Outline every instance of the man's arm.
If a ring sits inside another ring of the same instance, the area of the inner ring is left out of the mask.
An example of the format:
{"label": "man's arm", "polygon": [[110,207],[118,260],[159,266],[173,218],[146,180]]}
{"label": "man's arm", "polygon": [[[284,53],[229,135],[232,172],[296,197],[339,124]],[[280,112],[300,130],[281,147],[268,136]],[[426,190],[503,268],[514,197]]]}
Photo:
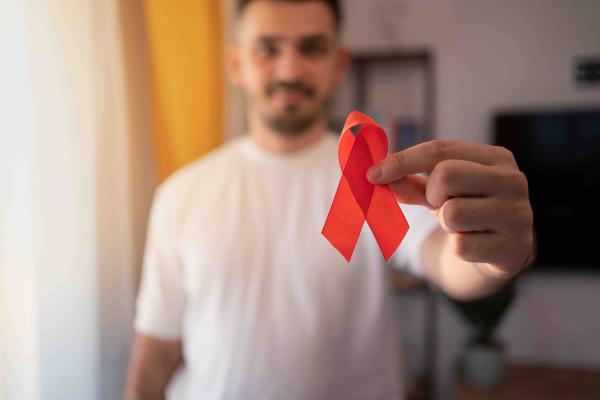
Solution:
{"label": "man's arm", "polygon": [[[528,194],[528,184],[525,176],[519,169],[511,152],[504,148],[462,141],[430,141],[390,155],[369,170],[367,176],[373,184],[387,184],[400,203],[417,204],[430,208],[443,228],[430,235],[421,250],[427,277],[452,297],[464,299],[471,299],[491,294],[531,264],[535,250],[533,227],[533,216]],[[416,174],[430,172],[429,179]]]}
{"label": "man's arm", "polygon": [[124,400],[161,400],[165,398],[165,391],[167,386],[177,367],[181,365],[183,361],[181,341],[170,341],[154,338],[140,334],[136,334],[134,341],[128,372],[126,388],[124,396]]}
{"label": "man's arm", "polygon": [[[492,293],[499,289],[512,279],[518,272],[509,274],[500,272],[496,274],[491,270],[489,265],[465,261],[458,256],[450,234],[441,229],[437,229],[429,236],[422,247],[421,254],[425,269],[425,276],[448,295],[459,300],[468,300],[483,297]],[[515,271],[520,271],[528,266],[533,257],[529,257],[523,264],[522,268]]]}

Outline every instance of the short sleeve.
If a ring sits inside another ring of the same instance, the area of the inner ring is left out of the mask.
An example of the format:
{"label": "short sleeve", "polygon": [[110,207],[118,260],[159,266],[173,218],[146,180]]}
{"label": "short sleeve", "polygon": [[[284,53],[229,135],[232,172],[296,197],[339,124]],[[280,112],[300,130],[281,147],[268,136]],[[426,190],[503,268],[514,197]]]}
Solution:
{"label": "short sleeve", "polygon": [[392,261],[394,265],[401,269],[405,269],[415,276],[422,278],[425,276],[424,266],[421,254],[421,250],[425,241],[434,230],[440,226],[437,221],[427,208],[417,205],[410,205],[402,204],[401,208],[409,224],[409,229],[398,250],[392,257]]}
{"label": "short sleeve", "polygon": [[136,332],[155,337],[167,339],[180,339],[182,330],[182,319],[185,301],[182,279],[182,270],[176,250],[173,225],[175,219],[168,216],[176,211],[164,200],[159,189],[155,196],[150,214],[140,288],[136,303],[136,314],[134,324]]}

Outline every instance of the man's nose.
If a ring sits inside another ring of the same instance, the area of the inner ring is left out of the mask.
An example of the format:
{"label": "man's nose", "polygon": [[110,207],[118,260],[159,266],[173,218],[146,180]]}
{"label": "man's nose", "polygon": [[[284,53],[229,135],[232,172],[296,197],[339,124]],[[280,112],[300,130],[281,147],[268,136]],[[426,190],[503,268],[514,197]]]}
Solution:
{"label": "man's nose", "polygon": [[281,81],[295,81],[303,79],[304,69],[304,62],[301,55],[295,50],[289,50],[281,53],[276,66],[276,80]]}

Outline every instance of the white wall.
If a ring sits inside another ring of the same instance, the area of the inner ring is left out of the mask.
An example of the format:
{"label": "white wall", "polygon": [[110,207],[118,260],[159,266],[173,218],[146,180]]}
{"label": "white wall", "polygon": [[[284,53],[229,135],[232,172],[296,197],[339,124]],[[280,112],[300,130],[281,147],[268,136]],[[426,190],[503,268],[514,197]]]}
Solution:
{"label": "white wall", "polygon": [[[600,103],[600,92],[596,90],[580,90],[573,85],[571,64],[574,56],[599,53],[600,45],[600,2],[593,0],[507,0],[503,1],[451,0],[375,0],[371,1],[345,0],[346,22],[343,39],[351,49],[365,49],[405,47],[431,47],[437,56],[438,100],[438,136],[442,138],[463,138],[481,142],[488,140],[489,119],[495,109],[509,107],[542,107],[554,105]],[[383,20],[381,15],[385,12],[389,14]]]}
{"label": "white wall", "polygon": [[[573,105],[600,104],[600,89],[579,89],[573,84],[572,63],[574,56],[600,53],[600,2],[593,0],[496,0],[376,0],[372,1],[346,0],[346,16],[345,41],[351,49],[363,49],[409,47],[431,47],[437,56],[438,102],[438,137],[466,139],[481,142],[489,142],[491,115],[498,109],[524,107],[530,108]],[[514,360],[600,368],[600,319],[596,309],[600,301],[600,274],[544,274],[532,272],[521,281],[519,296],[498,333],[508,344],[509,357]],[[467,335],[462,321],[446,303],[442,303],[439,322],[438,347],[441,351],[437,361],[440,398],[452,398],[453,364]],[[404,323],[405,342],[409,348],[407,356],[413,371],[421,369],[421,301],[417,298],[403,297],[398,301],[400,318]]]}
{"label": "white wall", "polygon": [[37,328],[38,319],[35,294],[35,265],[33,255],[30,251],[30,245],[33,241],[32,200],[31,186],[33,163],[33,128],[29,117],[32,111],[32,100],[26,71],[22,67],[28,63],[25,48],[25,20],[22,8],[17,0],[9,0],[0,4],[0,52],[5,56],[0,64],[0,86],[4,89],[0,96],[0,324],[0,399],[34,399],[39,395],[38,375],[39,367],[39,352],[37,346]]}
{"label": "white wall", "polygon": [[[95,282],[93,214],[94,201],[93,176],[95,172],[92,137],[86,134],[90,128],[89,83],[85,75],[91,67],[91,49],[81,45],[92,32],[87,29],[73,33],[73,25],[60,23],[64,9],[36,3],[35,13],[28,8],[29,4],[11,2],[7,8],[9,19],[18,25],[11,33],[6,55],[15,68],[6,74],[10,79],[1,98],[8,112],[2,119],[3,172],[2,191],[2,294],[4,308],[2,314],[4,333],[2,374],[6,377],[3,399],[32,399],[97,398],[97,300]],[[85,18],[90,9],[80,6],[72,10],[74,18]],[[77,112],[78,118],[71,118],[71,112]]]}
{"label": "white wall", "polygon": [[[151,162],[150,137],[146,122],[144,93],[137,79],[144,79],[145,70],[129,70],[131,76],[126,76],[121,34],[119,1],[67,0],[56,2],[10,0],[0,3],[0,45],[7,62],[1,62],[0,130],[0,399],[5,400],[25,400],[116,399],[121,397],[129,349],[136,268],[140,262],[147,213],[155,180],[154,166]],[[127,45],[140,45],[130,38]]]}

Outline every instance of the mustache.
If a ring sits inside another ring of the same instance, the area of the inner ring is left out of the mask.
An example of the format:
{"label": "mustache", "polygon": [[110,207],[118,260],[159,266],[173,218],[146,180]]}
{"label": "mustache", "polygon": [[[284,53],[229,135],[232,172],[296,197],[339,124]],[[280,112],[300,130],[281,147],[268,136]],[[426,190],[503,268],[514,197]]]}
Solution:
{"label": "mustache", "polygon": [[312,97],[315,95],[315,91],[312,87],[307,85],[300,81],[279,81],[271,84],[266,87],[266,93],[268,97],[272,96],[275,91],[280,90],[298,91],[307,97]]}

